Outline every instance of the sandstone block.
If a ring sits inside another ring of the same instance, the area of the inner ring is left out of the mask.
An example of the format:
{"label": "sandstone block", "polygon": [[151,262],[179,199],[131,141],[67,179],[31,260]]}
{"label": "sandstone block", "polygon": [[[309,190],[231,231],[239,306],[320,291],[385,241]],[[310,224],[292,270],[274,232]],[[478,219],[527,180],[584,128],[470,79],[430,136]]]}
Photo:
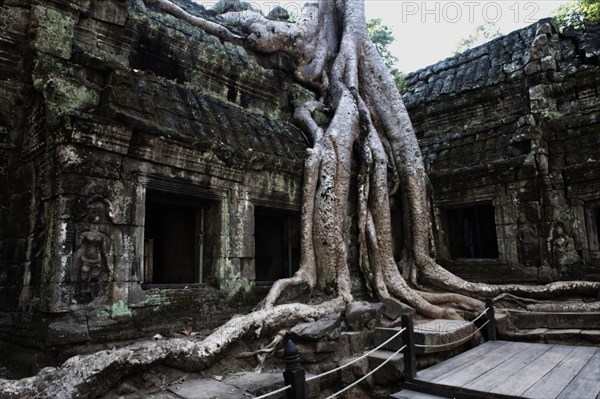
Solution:
{"label": "sandstone block", "polygon": [[404,361],[402,353],[392,356],[394,352],[383,350],[377,350],[368,357],[370,369],[372,370],[381,365],[386,360],[391,357],[391,360],[387,363],[375,373],[373,374],[375,382],[380,385],[384,385],[399,381],[404,370]]}
{"label": "sandstone block", "polygon": [[314,341],[327,340],[336,340],[341,334],[341,318],[338,316],[330,316],[314,322],[301,323],[292,328],[291,334],[294,339]]}
{"label": "sandstone block", "polygon": [[347,305],[345,311],[346,321],[350,329],[356,331],[362,330],[366,328],[369,329],[373,329],[375,325],[375,321],[378,309],[383,305],[379,304],[374,304],[364,301],[352,302]]}

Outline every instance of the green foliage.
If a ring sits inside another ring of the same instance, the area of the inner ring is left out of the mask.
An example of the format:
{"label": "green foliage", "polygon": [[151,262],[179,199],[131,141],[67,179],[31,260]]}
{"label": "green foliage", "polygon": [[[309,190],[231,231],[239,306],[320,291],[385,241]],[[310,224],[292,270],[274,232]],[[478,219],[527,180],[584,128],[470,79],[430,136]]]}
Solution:
{"label": "green foliage", "polygon": [[390,53],[388,46],[395,40],[389,27],[385,25],[382,25],[382,21],[379,17],[375,19],[372,19],[367,22],[367,29],[370,37],[378,51],[382,56],[387,66],[393,65],[398,59]]}
{"label": "green foliage", "polygon": [[486,22],[486,23],[479,25],[475,28],[474,32],[468,36],[462,39],[457,43],[455,48],[454,55],[457,55],[467,50],[478,46],[488,42],[503,35],[499,28],[495,24],[490,22]]}
{"label": "green foliage", "polygon": [[387,26],[382,24],[382,20],[379,18],[368,20],[367,25],[367,29],[370,37],[376,48],[382,57],[386,65],[393,77],[398,90],[402,93],[406,90],[405,77],[403,73],[394,66],[398,60],[389,50],[389,46],[395,39],[392,34],[391,29]]}
{"label": "green foliage", "polygon": [[572,26],[576,28],[582,28],[586,21],[600,21],[600,0],[577,0],[568,4],[562,5],[555,11],[553,16],[561,30],[569,26]]}
{"label": "green foliage", "polygon": [[315,121],[319,126],[324,127],[325,127],[329,125],[331,121],[329,117],[324,113],[320,111],[317,110],[312,113],[312,116]]}

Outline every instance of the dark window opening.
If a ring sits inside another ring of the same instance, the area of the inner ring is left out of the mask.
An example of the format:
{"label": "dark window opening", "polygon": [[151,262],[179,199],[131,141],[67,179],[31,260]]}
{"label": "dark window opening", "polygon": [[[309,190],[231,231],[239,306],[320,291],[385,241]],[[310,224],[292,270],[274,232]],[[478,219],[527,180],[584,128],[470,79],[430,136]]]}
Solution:
{"label": "dark window opening", "polygon": [[299,268],[300,258],[300,227],[299,218],[295,215],[272,213],[265,210],[256,210],[255,215],[255,267],[256,273],[255,278],[258,285],[270,284],[279,279],[289,277]]}
{"label": "dark window opening", "polygon": [[497,237],[496,232],[494,207],[490,204],[480,204],[456,208],[451,208],[443,210],[443,214],[446,234],[450,255],[452,259],[458,259],[462,258],[473,259],[481,258],[484,259],[494,259],[499,257]]}
{"label": "dark window opening", "polygon": [[180,84],[189,80],[186,74],[186,68],[176,57],[172,50],[173,42],[169,36],[160,34],[156,32],[142,32],[139,42],[132,49],[129,59],[129,63],[131,68],[143,70],[149,70],[153,72],[157,75],[171,80],[175,80]]}
{"label": "dark window opening", "polygon": [[600,266],[600,201],[595,201],[586,207],[587,224],[589,249],[590,253],[590,261],[593,266]]}
{"label": "dark window opening", "polygon": [[201,200],[190,198],[181,198],[161,193],[152,193],[147,193],[144,245],[145,244],[144,280],[145,284],[184,284],[201,283],[205,258],[204,248],[205,212],[207,204]]}
{"label": "dark window opening", "polygon": [[525,155],[530,153],[531,151],[532,145],[531,140],[527,140],[522,142],[514,143],[509,147],[507,148],[511,151],[510,155],[515,156]]}

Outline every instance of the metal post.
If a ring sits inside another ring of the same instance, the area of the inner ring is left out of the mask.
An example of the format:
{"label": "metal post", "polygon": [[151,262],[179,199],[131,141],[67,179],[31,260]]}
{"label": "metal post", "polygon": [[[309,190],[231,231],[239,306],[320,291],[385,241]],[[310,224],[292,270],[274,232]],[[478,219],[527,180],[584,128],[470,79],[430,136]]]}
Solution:
{"label": "metal post", "polygon": [[404,377],[406,381],[410,381],[416,378],[416,361],[414,329],[413,323],[412,314],[402,314],[401,319],[402,327],[406,329],[402,332],[402,344],[407,346],[404,350]]}
{"label": "metal post", "polygon": [[305,370],[301,367],[298,348],[290,338],[284,346],[284,354],[286,369],[283,374],[285,386],[289,385],[292,387],[286,391],[286,399],[308,399],[307,387],[305,377]]}
{"label": "metal post", "polygon": [[494,307],[493,298],[486,298],[485,302],[487,307],[486,314],[488,322],[487,328],[488,334],[488,341],[496,341],[496,323]]}

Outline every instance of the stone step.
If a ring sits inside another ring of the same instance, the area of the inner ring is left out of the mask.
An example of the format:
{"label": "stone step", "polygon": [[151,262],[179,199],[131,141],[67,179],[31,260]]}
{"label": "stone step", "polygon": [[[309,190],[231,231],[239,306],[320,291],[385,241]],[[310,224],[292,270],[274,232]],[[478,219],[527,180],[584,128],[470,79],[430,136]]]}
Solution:
{"label": "stone step", "polygon": [[[466,321],[462,321],[438,319],[433,320],[415,321],[414,325],[415,341],[416,345],[428,345],[428,348],[416,348],[416,353],[434,353],[447,351],[468,342],[467,337],[475,332],[476,328],[473,323]],[[375,345],[377,346],[383,343],[402,329],[400,327],[388,328],[379,327],[375,329]],[[394,351],[402,347],[403,343],[400,335],[384,346],[382,349]],[[458,343],[441,347],[438,346],[452,343],[458,341]]]}
{"label": "stone step", "polygon": [[533,329],[537,328],[560,329],[600,329],[600,312],[562,312],[558,313],[525,311],[517,310],[509,310],[510,318],[510,322],[516,327],[520,329]]}
{"label": "stone step", "polygon": [[[374,331],[374,346],[378,346],[382,344],[389,339],[398,333],[401,329],[401,327],[385,328],[387,327],[376,327]],[[381,349],[386,350],[395,351],[401,348],[403,344],[402,336],[400,335],[382,347]]]}
{"label": "stone step", "polygon": [[403,374],[404,368],[404,358],[402,354],[394,354],[395,351],[381,350],[377,350],[368,356],[369,368],[372,370],[379,366],[391,357],[391,359],[376,372],[373,375],[375,383],[379,385],[385,385],[399,381]]}
{"label": "stone step", "polygon": [[[447,351],[471,341],[467,337],[475,332],[476,328],[474,324],[468,321],[461,320],[459,321],[455,320],[435,319],[421,322],[415,322],[414,330],[415,332],[415,341],[417,345],[431,346],[427,348],[417,348],[415,353],[433,353]],[[442,347],[437,347],[441,345],[445,345]]]}
{"label": "stone step", "polygon": [[571,329],[558,329],[536,328],[534,329],[521,329],[517,331],[508,331],[504,334],[508,339],[525,342],[534,342],[570,344],[585,345],[600,345],[600,329],[579,329],[575,328]]}

